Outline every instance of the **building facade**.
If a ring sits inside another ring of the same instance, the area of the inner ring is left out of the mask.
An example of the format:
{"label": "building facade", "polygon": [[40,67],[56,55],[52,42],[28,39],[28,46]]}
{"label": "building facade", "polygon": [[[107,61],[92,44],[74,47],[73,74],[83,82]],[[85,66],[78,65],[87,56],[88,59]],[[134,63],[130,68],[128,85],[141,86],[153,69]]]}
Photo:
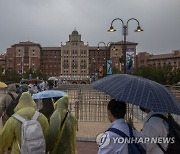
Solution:
{"label": "building facade", "polygon": [[60,79],[63,80],[67,80],[68,82],[76,84],[81,83],[85,83],[89,82],[90,77],[89,76],[89,48],[88,43],[86,46],[82,40],[81,42],[81,36],[75,29],[70,36],[69,34],[69,41],[67,41],[65,45],[61,45],[61,60]]}
{"label": "building facade", "polygon": [[[124,68],[124,41],[118,41],[120,42],[116,42],[111,44],[109,49],[110,54],[110,58],[112,61],[112,68],[114,68],[121,72],[123,72]],[[126,45],[126,72],[128,73],[132,73],[134,70],[136,66],[136,59],[135,61],[136,53],[136,46],[139,44],[132,42],[128,42],[127,40]]]}
{"label": "building facade", "polygon": [[[124,68],[124,61],[123,56],[124,42],[122,41],[118,41],[120,42],[110,42],[109,46],[103,47],[103,46],[98,48],[97,46],[91,47],[89,47],[89,66],[90,66],[89,70],[92,77],[96,79],[104,77],[108,72],[107,62],[110,60],[111,62],[112,60],[112,68],[118,70],[119,72],[123,72]],[[130,55],[126,55],[126,61],[128,62],[128,57],[131,56],[132,61],[133,59],[132,67],[135,68],[136,64],[135,58],[136,53],[136,49],[137,43],[131,42],[126,42],[126,53]],[[128,67],[128,63],[126,64]],[[133,69],[132,71],[134,71]]]}
{"label": "building facade", "polygon": [[61,72],[61,47],[42,47],[41,54],[40,63],[42,73],[43,71],[47,76],[51,77],[49,76],[60,76]]}
{"label": "building facade", "polygon": [[2,53],[4,54],[0,54],[0,67],[2,75],[6,74],[5,73],[6,63],[6,54]]}
{"label": "building facade", "polygon": [[40,56],[41,48],[40,44],[33,43],[33,42],[28,41],[26,42],[20,42],[17,44],[12,45],[12,47],[7,49],[6,56],[6,65],[5,69],[11,70],[15,70],[16,71],[20,74],[23,74],[27,72],[27,71],[31,69],[35,71],[38,71],[36,70],[40,69]]}
{"label": "building facade", "polygon": [[108,55],[109,51],[106,47],[99,47],[99,48],[96,46],[92,46],[90,47],[89,48],[89,73],[92,80],[97,80],[99,78],[103,78],[101,77],[105,76],[106,70],[106,60]]}
{"label": "building facade", "polygon": [[[98,46],[89,46],[88,43],[86,44],[81,40],[81,36],[76,29],[69,36],[69,40],[64,44],[62,44],[58,47],[41,47],[40,44],[28,41],[24,42],[20,42],[11,46],[11,47],[7,49],[6,53],[0,56],[0,64],[2,68],[10,70],[14,70],[21,74],[25,74],[30,68],[34,71],[39,70],[44,73],[49,77],[54,76],[62,80],[66,80],[68,83],[77,84],[85,84],[103,77],[107,75],[107,62],[108,60],[112,61],[112,68],[115,68],[121,72],[124,68],[123,51],[124,43],[123,41],[112,43],[114,42],[110,42],[109,46],[100,46],[98,49]],[[136,55],[136,49],[137,43],[130,42],[126,42],[126,48],[127,48],[126,52],[130,50],[132,55]]]}
{"label": "building facade", "polygon": [[172,51],[172,53],[162,54],[154,55],[146,52],[138,53],[137,58],[137,67],[148,66],[148,65],[156,67],[162,67],[166,65],[170,65],[175,68],[180,68],[180,51],[178,50],[174,50],[176,51]]}

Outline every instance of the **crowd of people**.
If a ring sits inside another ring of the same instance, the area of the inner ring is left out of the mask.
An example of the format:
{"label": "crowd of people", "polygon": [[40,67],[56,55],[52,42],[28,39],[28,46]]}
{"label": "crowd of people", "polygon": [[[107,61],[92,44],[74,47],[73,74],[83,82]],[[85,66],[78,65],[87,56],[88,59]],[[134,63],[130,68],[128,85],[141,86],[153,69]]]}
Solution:
{"label": "crowd of people", "polygon": [[20,84],[16,84],[16,93],[23,93],[21,92],[25,90],[24,89],[29,91],[31,94],[32,95],[37,93],[41,91],[47,90],[51,87],[50,86],[56,87],[56,86],[53,81],[50,80],[48,81],[41,80],[43,81],[39,83],[39,82],[30,83],[26,82]]}
{"label": "crowd of people", "polygon": [[[147,117],[141,132],[138,132],[133,125],[131,120],[125,122],[126,108],[126,103],[112,99],[108,104],[107,109],[109,121],[112,123],[111,126],[105,133],[100,140],[99,145],[99,154],[128,154],[130,150],[129,143],[121,143],[115,142],[115,139],[120,136],[123,135],[130,137],[150,137],[148,138],[157,137],[167,137],[169,130],[169,125],[166,121],[159,117],[154,115],[159,114],[165,117],[169,117],[167,113],[155,112],[142,108],[140,109],[147,113]],[[37,120],[41,126],[45,141],[46,144],[44,153],[57,154],[77,154],[76,139],[76,132],[77,122],[75,118],[68,110],[68,96],[56,98],[55,102],[53,106],[53,113],[47,115],[39,110],[40,112]],[[13,84],[8,86],[8,91],[7,93],[0,103],[0,116],[2,116],[3,123],[3,127],[0,131],[0,154],[2,154],[9,149],[13,154],[19,154],[21,150],[22,140],[21,132],[22,130],[22,122],[15,118],[15,116],[8,117],[6,111],[7,106],[11,103],[13,99],[11,95],[15,98],[18,97],[17,91],[17,87]],[[27,120],[31,119],[34,117],[37,110],[37,105],[33,99],[32,100],[30,85],[22,85],[20,93],[21,93],[18,103],[13,112]],[[142,148],[141,149],[140,153],[145,154],[163,154],[166,149],[167,149],[168,145],[167,143],[163,143],[159,145],[155,143],[146,142],[148,143],[138,145]],[[49,84],[48,89],[53,89],[53,84]],[[38,85],[36,84],[34,87]]]}
{"label": "crowd of people", "polygon": [[[56,102],[54,102],[54,110],[49,119],[45,115],[39,111],[38,113],[37,120],[41,127],[45,142],[45,150],[41,152],[30,152],[28,153],[37,154],[44,153],[55,154],[62,153],[75,154],[77,153],[76,140],[76,132],[77,122],[75,118],[68,110],[68,106],[69,100],[67,95],[63,97],[56,98]],[[36,114],[37,109],[37,105],[33,99],[30,92],[29,85],[25,85],[21,86],[21,92],[19,100],[17,105],[14,109],[14,114],[8,118],[6,111],[6,109],[10,103],[11,104],[13,98],[8,94],[11,93],[16,99],[19,94],[17,94],[17,88],[15,84],[10,84],[8,87],[8,91],[0,103],[0,116],[2,116],[3,123],[3,127],[0,131],[0,154],[2,154],[5,152],[10,152],[14,154],[21,154],[25,145],[22,135],[22,130],[25,125],[22,121],[17,119],[15,115],[21,119],[32,120]],[[42,147],[33,148],[35,151]],[[52,88],[50,84],[49,86],[50,90]],[[32,134],[32,131],[28,132]],[[39,131],[36,135],[38,136]],[[34,143],[37,144],[39,143]]]}

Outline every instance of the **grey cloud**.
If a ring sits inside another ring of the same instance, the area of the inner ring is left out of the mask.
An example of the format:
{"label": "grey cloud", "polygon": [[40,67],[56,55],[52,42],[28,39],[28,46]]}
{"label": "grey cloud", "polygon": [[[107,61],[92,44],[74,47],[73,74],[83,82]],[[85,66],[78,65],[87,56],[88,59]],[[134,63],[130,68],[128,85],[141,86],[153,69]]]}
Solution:
{"label": "grey cloud", "polygon": [[118,31],[114,33],[108,33],[107,30],[109,27],[112,20],[117,17],[121,18],[126,22],[129,18],[134,17],[139,20],[144,32],[138,33],[133,32],[137,25],[134,21],[129,22],[127,40],[139,43],[138,47],[138,51],[146,51],[156,53],[166,53],[176,49],[180,49],[179,41],[180,39],[180,20],[179,16],[180,12],[180,5],[179,0],[164,1],[164,0],[123,0],[93,0],[89,1],[83,0],[13,0],[1,0],[0,5],[0,19],[1,23],[0,28],[0,52],[4,52],[9,47],[13,44],[22,41],[30,40],[39,43],[43,46],[59,46],[61,42],[65,43],[68,39],[69,34],[76,28],[82,36],[82,39],[85,43],[89,41],[89,45],[97,45],[99,41],[103,41],[107,42],[112,41],[118,41],[123,39],[122,32],[122,24],[118,21],[113,24]]}

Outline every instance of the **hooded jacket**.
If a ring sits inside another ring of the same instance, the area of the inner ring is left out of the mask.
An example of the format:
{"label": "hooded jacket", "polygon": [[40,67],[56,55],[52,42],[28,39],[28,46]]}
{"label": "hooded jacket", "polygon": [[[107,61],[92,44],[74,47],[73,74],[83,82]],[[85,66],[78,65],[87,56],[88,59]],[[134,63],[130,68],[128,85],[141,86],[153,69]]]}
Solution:
{"label": "hooded jacket", "polygon": [[[18,142],[20,146],[21,144],[21,127],[22,123],[13,117],[10,117],[3,128],[0,132],[0,154],[1,154],[8,149],[8,147],[12,145],[12,149],[11,154],[20,154],[20,150],[18,147]],[[15,109],[14,108],[15,113],[21,116],[26,119],[31,119],[33,116],[36,110],[36,105],[32,98],[28,92],[23,92],[19,100],[19,102]],[[44,115],[40,113],[38,119],[37,119],[41,126],[44,134],[45,139],[46,139],[48,132],[49,125],[47,119]]]}
{"label": "hooded jacket", "polygon": [[6,121],[7,121],[9,117],[7,116],[6,111],[7,106],[11,103],[13,99],[12,98],[8,93],[11,93],[14,97],[15,98],[19,95],[17,94],[16,93],[16,88],[15,84],[12,84],[8,85],[8,91],[6,95],[5,95],[0,103],[0,116],[2,116],[3,125],[4,125]]}
{"label": "hooded jacket", "polygon": [[55,103],[55,110],[50,119],[50,123],[48,139],[47,150],[50,151],[50,154],[77,154],[76,139],[76,134],[77,122],[75,118],[72,114],[68,112],[67,116],[62,127],[61,126],[63,120],[68,110],[68,96],[65,96],[61,98]]}

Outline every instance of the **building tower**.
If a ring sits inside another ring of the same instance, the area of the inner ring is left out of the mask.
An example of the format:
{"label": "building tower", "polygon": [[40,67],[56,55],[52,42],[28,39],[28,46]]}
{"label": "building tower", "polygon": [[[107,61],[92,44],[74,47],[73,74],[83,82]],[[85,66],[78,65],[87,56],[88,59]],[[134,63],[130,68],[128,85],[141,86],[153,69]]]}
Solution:
{"label": "building tower", "polygon": [[89,46],[84,44],[83,40],[82,42],[81,40],[81,36],[76,29],[69,35],[69,41],[66,42],[66,44],[61,46],[61,79],[64,80],[68,81],[70,83],[75,83],[79,84],[84,83],[88,83],[89,81]]}

